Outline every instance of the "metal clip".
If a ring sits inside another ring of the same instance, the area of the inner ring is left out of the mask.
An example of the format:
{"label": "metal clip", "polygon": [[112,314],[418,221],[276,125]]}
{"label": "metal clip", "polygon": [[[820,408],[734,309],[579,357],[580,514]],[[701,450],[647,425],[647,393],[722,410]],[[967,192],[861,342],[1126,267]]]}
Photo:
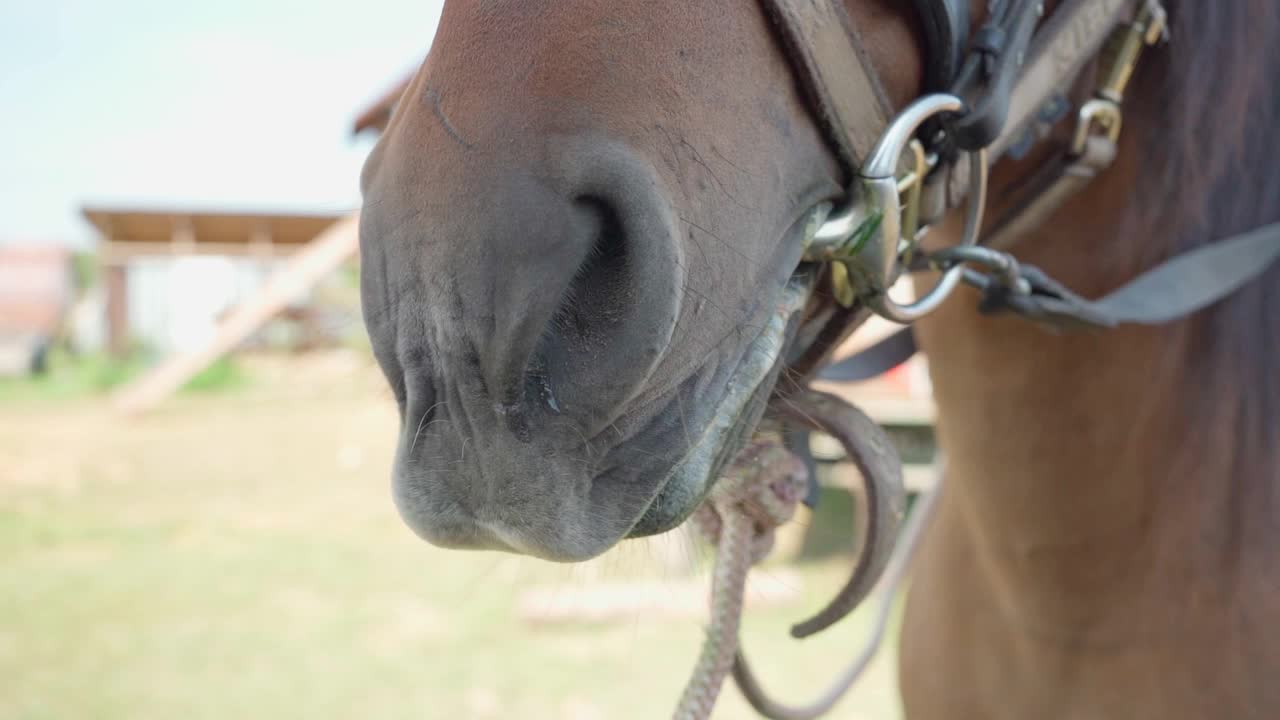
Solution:
{"label": "metal clip", "polygon": [[1161,41],[1167,34],[1167,13],[1158,0],[1146,0],[1133,21],[1115,32],[1103,52],[1105,70],[1097,93],[1099,97],[1109,100],[1118,105],[1123,102],[1123,96],[1144,49]]}
{"label": "metal clip", "polygon": [[1112,143],[1118,142],[1123,121],[1123,114],[1119,106],[1110,99],[1096,98],[1085,103],[1080,109],[1071,149],[1074,156],[1084,155],[1090,136],[1106,137]]}
{"label": "metal clip", "polygon": [[1119,28],[1113,33],[1101,55],[1101,79],[1094,98],[1083,105],[1079,112],[1077,125],[1072,145],[1072,155],[1082,156],[1091,137],[1102,137],[1114,144],[1118,141],[1123,121],[1122,104],[1125,92],[1145,48],[1161,41],[1167,34],[1167,14],[1159,0],[1146,0],[1132,22]]}

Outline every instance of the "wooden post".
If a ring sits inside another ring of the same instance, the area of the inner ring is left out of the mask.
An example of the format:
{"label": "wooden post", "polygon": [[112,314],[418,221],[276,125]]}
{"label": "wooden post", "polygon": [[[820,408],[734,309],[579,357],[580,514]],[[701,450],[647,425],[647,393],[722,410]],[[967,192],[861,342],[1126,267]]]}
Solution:
{"label": "wooden post", "polygon": [[176,219],[171,234],[170,246],[172,254],[179,257],[195,255],[197,239],[192,218],[184,216]]}
{"label": "wooden post", "polygon": [[125,259],[113,259],[105,266],[106,314],[108,345],[109,352],[117,357],[126,356],[129,350],[130,332],[128,322],[128,265]]}
{"label": "wooden post", "polygon": [[270,227],[263,221],[254,225],[250,232],[248,244],[249,248],[249,254],[259,262],[265,265],[267,261],[273,260],[276,255],[273,236]]}

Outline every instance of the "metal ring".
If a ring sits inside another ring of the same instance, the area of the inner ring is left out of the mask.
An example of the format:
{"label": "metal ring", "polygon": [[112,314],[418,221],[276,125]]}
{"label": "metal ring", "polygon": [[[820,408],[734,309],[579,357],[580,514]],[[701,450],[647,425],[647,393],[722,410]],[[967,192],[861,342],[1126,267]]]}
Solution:
{"label": "metal ring", "polygon": [[944,113],[960,113],[966,109],[965,102],[953,94],[937,93],[919,98],[902,111],[890,124],[863,164],[859,174],[866,179],[895,178],[900,158],[923,123],[937,115]]}
{"label": "metal ring", "polygon": [[[868,300],[868,305],[878,314],[891,321],[907,324],[919,319],[937,309],[960,284],[963,274],[963,266],[956,266],[946,271],[936,286],[921,298],[910,304],[900,304],[889,297],[887,287],[884,293]],[[968,154],[970,166],[969,199],[964,230],[959,246],[971,246],[976,244],[980,233],[985,209],[987,188],[987,152],[985,148]]]}
{"label": "metal ring", "polygon": [[[862,180],[893,180],[896,192],[896,175],[900,157],[905,152],[922,124],[933,116],[946,112],[963,112],[965,103],[954,95],[939,93],[920,97],[892,120],[858,172]],[[833,210],[815,232],[813,242],[820,246],[838,245],[851,237],[865,219],[865,213],[859,212],[860,193],[851,190],[845,204]],[[892,247],[896,248],[899,238],[894,238]]]}
{"label": "metal ring", "polygon": [[1032,289],[1028,280],[1022,276],[1020,265],[1012,255],[983,246],[954,246],[938,251],[930,256],[930,263],[939,269],[949,269],[956,264],[973,263],[985,266],[993,273],[999,277],[999,283],[1008,290],[1020,295],[1030,294]]}
{"label": "metal ring", "polygon": [[[965,102],[954,94],[938,93],[919,98],[893,119],[859,171],[860,184],[856,184],[847,204],[831,213],[816,229],[811,240],[811,247],[820,250],[813,258],[830,260],[831,248],[840,246],[851,238],[878,210],[880,241],[859,252],[858,263],[849,263],[849,267],[861,267],[869,273],[869,289],[873,292],[864,300],[869,308],[884,318],[903,324],[909,323],[935,310],[961,283],[963,271],[960,267],[949,269],[932,291],[914,303],[901,305],[888,296],[889,282],[894,268],[901,260],[898,251],[901,238],[900,214],[901,209],[896,176],[901,157],[926,121],[939,114],[965,112]],[[968,210],[961,246],[975,245],[981,230],[987,187],[987,150],[982,149],[968,153],[971,170]]]}

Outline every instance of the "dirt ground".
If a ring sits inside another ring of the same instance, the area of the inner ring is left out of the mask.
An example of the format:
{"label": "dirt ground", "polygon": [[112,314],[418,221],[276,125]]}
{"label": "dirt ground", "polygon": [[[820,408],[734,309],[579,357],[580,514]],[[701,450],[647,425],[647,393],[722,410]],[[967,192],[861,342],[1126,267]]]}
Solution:
{"label": "dirt ground", "polygon": [[[397,420],[391,399],[368,356],[347,351],[304,358],[246,360],[251,383],[217,395],[178,397],[147,418],[126,421],[112,415],[101,399],[0,405],[0,718],[273,718],[647,719],[667,717],[697,653],[702,617],[637,610],[592,622],[531,624],[529,608],[606,585],[643,579],[676,592],[705,575],[705,551],[692,537],[628,543],[598,561],[578,566],[552,565],[504,555],[440,551],[417,540],[396,517],[387,488]],[[850,656],[866,629],[866,611],[820,638],[796,644],[785,629],[830,596],[844,579],[848,557],[768,568],[753,577],[755,595],[772,601],[747,618],[746,641],[766,682],[796,701],[813,696]],[[882,720],[899,717],[890,651],[832,717]],[[718,719],[753,719],[734,689],[727,686]]]}

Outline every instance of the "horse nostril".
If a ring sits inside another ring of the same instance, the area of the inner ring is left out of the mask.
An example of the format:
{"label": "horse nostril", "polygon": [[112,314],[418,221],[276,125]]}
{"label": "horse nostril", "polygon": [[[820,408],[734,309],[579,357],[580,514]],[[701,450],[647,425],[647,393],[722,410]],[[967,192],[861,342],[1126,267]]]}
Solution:
{"label": "horse nostril", "polygon": [[[617,420],[638,393],[661,358],[674,329],[682,298],[683,272],[670,205],[652,169],[624,149],[611,146],[594,146],[567,154],[544,175],[509,177],[499,190],[507,211],[494,217],[480,236],[493,244],[448,260],[452,264],[436,272],[453,275],[462,291],[476,297],[475,306],[492,308],[487,322],[457,323],[445,328],[467,339],[481,354],[479,396],[488,399],[499,424],[518,440],[533,442],[541,435],[554,436],[557,443],[584,442]],[[486,273],[459,262],[462,258],[501,252],[519,259],[510,273]]]}
{"label": "horse nostril", "polygon": [[[584,234],[581,246],[586,248],[565,289],[526,369],[520,391],[526,405],[533,404],[554,415],[562,414],[560,391],[573,394],[572,386],[592,366],[599,366],[607,355],[624,349],[623,326],[628,314],[628,303],[634,298],[633,285],[635,279],[629,268],[630,261],[624,228],[617,211],[605,199],[585,195],[571,202],[576,228]],[[528,434],[519,431],[527,420],[522,412],[508,413],[508,423],[519,438]],[[577,411],[579,403],[573,402],[571,409]]]}
{"label": "horse nostril", "polygon": [[[569,439],[592,437],[624,412],[626,402],[638,391],[662,352],[673,325],[678,300],[672,289],[680,268],[663,252],[671,236],[660,205],[639,193],[644,203],[622,194],[616,200],[608,187],[605,192],[583,192],[568,201],[575,253],[565,258],[560,293],[528,360],[519,390],[523,407],[549,418],[557,418],[576,429]],[[518,437],[527,436],[520,426],[526,419],[518,413],[508,416],[509,427]]]}
{"label": "horse nostril", "polygon": [[611,327],[619,322],[625,313],[623,307],[628,295],[628,256],[623,227],[616,210],[601,198],[583,197],[573,203],[575,210],[589,216],[595,229],[595,236],[584,260],[576,270],[572,280],[562,299],[553,321],[554,332],[567,342],[585,345],[607,341]]}

